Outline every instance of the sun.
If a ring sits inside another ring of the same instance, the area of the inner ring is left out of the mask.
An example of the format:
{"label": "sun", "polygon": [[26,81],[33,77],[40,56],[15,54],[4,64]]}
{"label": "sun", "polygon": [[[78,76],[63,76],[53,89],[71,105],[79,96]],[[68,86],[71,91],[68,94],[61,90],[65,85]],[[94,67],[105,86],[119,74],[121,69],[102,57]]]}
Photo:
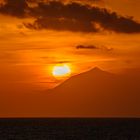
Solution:
{"label": "sun", "polygon": [[65,64],[60,64],[62,65],[57,65],[53,67],[52,74],[54,77],[66,77],[70,75],[71,73],[71,69],[69,65]]}

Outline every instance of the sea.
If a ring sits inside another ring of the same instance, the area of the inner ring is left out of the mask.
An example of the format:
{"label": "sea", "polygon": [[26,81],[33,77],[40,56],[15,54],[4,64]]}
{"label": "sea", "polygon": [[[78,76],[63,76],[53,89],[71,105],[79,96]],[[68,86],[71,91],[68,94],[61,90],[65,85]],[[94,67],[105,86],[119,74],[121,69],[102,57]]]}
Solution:
{"label": "sea", "polygon": [[1,118],[0,121],[0,140],[140,140],[140,118]]}

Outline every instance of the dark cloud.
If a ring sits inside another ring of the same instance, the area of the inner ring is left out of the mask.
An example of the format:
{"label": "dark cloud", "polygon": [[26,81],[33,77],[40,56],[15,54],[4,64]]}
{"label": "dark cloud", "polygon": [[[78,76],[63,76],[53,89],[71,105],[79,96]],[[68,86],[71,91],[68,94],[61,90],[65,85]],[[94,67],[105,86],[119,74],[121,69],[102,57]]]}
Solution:
{"label": "dark cloud", "polygon": [[110,48],[105,46],[101,46],[89,45],[78,45],[77,44],[76,49],[89,49],[98,50],[109,51],[113,51],[113,48]]}
{"label": "dark cloud", "polygon": [[93,45],[86,46],[84,45],[79,45],[75,47],[77,48],[75,49],[98,49],[100,48]]}
{"label": "dark cloud", "polygon": [[88,22],[81,22],[78,20],[63,19],[59,18],[39,18],[33,23],[24,23],[25,27],[32,29],[51,29],[61,31],[67,31],[67,30],[75,32],[97,32],[98,30],[90,25],[92,24]]}
{"label": "dark cloud", "polygon": [[0,9],[0,13],[13,16],[19,17],[19,18],[27,16],[26,15],[26,10],[28,9],[28,5],[26,1],[27,0],[5,0],[5,3],[4,1],[5,4],[1,4]]}
{"label": "dark cloud", "polygon": [[[28,0],[6,0],[6,4],[2,5],[1,4],[0,11],[1,13],[14,16],[17,17],[31,17],[37,19],[32,23],[28,23],[24,24],[27,28],[34,29],[47,29],[62,30],[86,32],[96,32],[102,30],[106,30],[123,33],[139,33],[140,31],[140,24],[129,17],[124,17],[119,15],[115,12],[112,12],[104,8],[101,8],[84,4],[82,4],[74,2],[67,3],[63,3],[59,1],[54,1],[46,2],[42,0],[34,0],[36,1]],[[29,6],[30,4],[28,3],[33,3],[34,1],[35,5],[33,6]]]}

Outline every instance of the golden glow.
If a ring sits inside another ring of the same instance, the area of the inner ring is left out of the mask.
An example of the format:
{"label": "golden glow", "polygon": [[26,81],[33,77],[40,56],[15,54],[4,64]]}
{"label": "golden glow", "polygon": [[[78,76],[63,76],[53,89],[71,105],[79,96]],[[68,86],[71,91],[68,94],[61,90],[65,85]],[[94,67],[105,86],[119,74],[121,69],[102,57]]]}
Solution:
{"label": "golden glow", "polygon": [[53,67],[52,73],[54,77],[62,77],[69,76],[71,74],[71,70],[70,66],[67,65],[67,64],[63,64],[61,65],[57,65]]}

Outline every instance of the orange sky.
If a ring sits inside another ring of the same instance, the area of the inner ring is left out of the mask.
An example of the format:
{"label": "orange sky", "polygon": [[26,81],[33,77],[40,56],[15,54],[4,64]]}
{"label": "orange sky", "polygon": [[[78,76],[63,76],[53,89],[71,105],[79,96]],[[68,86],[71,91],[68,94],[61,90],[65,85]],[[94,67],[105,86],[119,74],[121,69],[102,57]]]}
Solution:
{"label": "orange sky", "polygon": [[[37,2],[28,4],[35,9],[29,9],[24,2],[24,0],[19,1],[17,0],[13,0],[11,5],[10,0],[4,5],[1,5],[0,12],[0,53],[0,86],[0,92],[7,95],[12,90],[18,93],[19,90],[27,92],[32,91],[41,91],[55,86],[63,81],[57,79],[52,76],[52,72],[50,69],[54,66],[62,63],[70,64],[72,68],[72,75],[78,74],[94,67],[100,67],[101,69],[113,72],[117,72],[125,68],[139,68],[140,66],[140,27],[140,16],[139,14],[140,0],[131,1],[133,0],[105,0],[93,2],[90,0],[83,2],[82,0],[74,1],[78,3],[78,7],[71,11],[73,5],[67,7],[69,11],[67,15],[61,13],[69,2],[61,5],[62,11],[57,15],[51,8],[55,5],[56,7],[60,5],[51,4],[49,14],[43,10],[43,5],[36,8]],[[86,10],[94,13],[95,11],[99,14],[100,18],[96,17],[92,19],[92,16],[85,14],[85,17],[82,17],[79,5],[81,5],[81,3]],[[114,16],[111,12],[104,13],[100,8],[103,7],[113,12],[115,11],[118,16]],[[85,6],[85,2],[90,5],[89,7],[96,6],[100,9],[95,9],[91,10]],[[117,24],[112,21],[109,24],[106,14],[115,20]],[[132,19],[132,23],[126,28],[125,22],[131,22]],[[79,45],[85,46],[82,49],[76,49]],[[93,46],[93,49],[85,49],[89,46]],[[77,14],[76,16],[71,12],[75,10]],[[120,15],[125,18],[122,20],[120,19]],[[89,28],[89,24],[94,25]],[[132,16],[133,19],[127,18]],[[40,9],[40,14],[37,10]],[[8,95],[6,99],[10,98]],[[21,9],[16,8],[17,6]],[[71,0],[72,4],[73,0]]]}

